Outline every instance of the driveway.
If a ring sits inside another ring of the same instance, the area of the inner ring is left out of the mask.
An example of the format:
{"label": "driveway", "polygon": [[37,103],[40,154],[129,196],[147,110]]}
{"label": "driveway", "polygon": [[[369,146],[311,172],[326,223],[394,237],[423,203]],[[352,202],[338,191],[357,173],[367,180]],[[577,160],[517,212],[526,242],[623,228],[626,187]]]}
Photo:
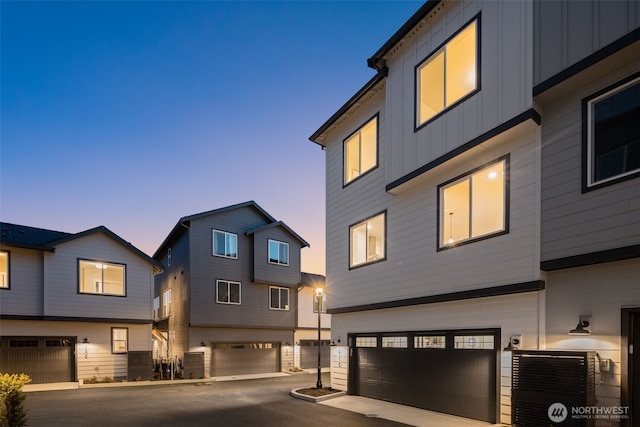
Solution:
{"label": "driveway", "polygon": [[[175,382],[166,384],[123,387],[95,388],[28,393],[25,403],[29,427],[107,426],[111,427],[168,426],[316,426],[320,427],[335,426],[400,426],[405,425],[382,419],[369,417],[361,414],[293,398],[289,394],[291,389],[313,386],[316,380],[315,374],[298,374],[284,377],[218,382],[186,383]],[[326,374],[322,380],[329,384],[329,378]]]}

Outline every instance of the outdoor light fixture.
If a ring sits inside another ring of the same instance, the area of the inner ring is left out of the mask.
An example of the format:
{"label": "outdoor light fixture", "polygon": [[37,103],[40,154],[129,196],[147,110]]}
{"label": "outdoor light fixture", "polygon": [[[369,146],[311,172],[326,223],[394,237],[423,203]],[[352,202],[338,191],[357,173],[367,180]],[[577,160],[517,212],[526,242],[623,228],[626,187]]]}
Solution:
{"label": "outdoor light fixture", "polygon": [[590,326],[590,321],[589,321],[587,316],[580,316],[579,321],[575,329],[570,330],[568,333],[570,335],[579,335],[577,336],[584,335],[591,335],[591,331],[587,329],[584,329]]}
{"label": "outdoor light fixture", "polygon": [[321,379],[321,317],[323,294],[323,289],[319,287],[315,289],[315,295],[317,300],[318,324],[318,336],[317,343],[318,353],[317,382],[316,387],[319,391],[323,387]]}
{"label": "outdoor light fixture", "polygon": [[87,344],[89,343],[89,341],[87,337],[84,337],[82,341],[82,343]]}
{"label": "outdoor light fixture", "polygon": [[508,345],[502,350],[505,351],[511,351],[520,349],[521,341],[522,341],[521,336],[522,335],[515,335],[510,337]]}
{"label": "outdoor light fixture", "polygon": [[200,344],[202,347],[205,347],[206,345],[203,340]]}

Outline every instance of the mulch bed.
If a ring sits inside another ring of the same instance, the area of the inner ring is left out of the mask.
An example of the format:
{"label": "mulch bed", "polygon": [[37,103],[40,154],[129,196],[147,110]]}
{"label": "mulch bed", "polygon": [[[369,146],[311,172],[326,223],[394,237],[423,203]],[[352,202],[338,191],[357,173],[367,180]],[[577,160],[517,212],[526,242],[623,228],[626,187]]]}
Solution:
{"label": "mulch bed", "polygon": [[328,395],[341,392],[339,391],[341,390],[337,390],[330,388],[324,388],[320,389],[314,388],[306,388],[302,389],[296,390],[296,392],[302,394],[314,397],[319,397]]}

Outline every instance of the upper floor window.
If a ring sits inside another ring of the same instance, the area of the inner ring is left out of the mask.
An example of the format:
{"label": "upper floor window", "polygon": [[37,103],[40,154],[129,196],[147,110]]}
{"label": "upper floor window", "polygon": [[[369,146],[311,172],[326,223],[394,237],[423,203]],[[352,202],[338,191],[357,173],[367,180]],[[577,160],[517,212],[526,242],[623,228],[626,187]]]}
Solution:
{"label": "upper floor window", "polygon": [[378,119],[377,115],[364,125],[344,141],[344,184],[346,185],[368,171],[377,166]]}
{"label": "upper floor window", "polygon": [[230,304],[241,304],[241,283],[222,280],[217,280],[216,285],[216,299],[217,303]]}
{"label": "upper floor window", "polygon": [[613,88],[608,88],[584,100],[583,105],[586,115],[585,149],[586,159],[586,187],[596,186],[607,182],[629,178],[640,174],[640,76],[635,75]]}
{"label": "upper floor window", "polygon": [[507,232],[507,207],[509,156],[504,157],[439,186],[439,227],[440,231],[439,248],[444,249],[463,243]]}
{"label": "upper floor window", "polygon": [[273,240],[268,240],[268,246],[269,244],[268,251],[269,263],[281,265],[289,265],[289,245],[290,244]]}
{"label": "upper floor window", "polygon": [[99,261],[79,260],[79,292],[82,293],[108,295],[125,296],[125,265],[110,263]]}
{"label": "upper floor window", "polygon": [[289,310],[289,288],[271,287],[269,288],[270,296],[270,309],[283,310]]}
{"label": "upper floor window", "polygon": [[354,267],[386,259],[386,212],[383,212],[351,226],[349,230],[350,236],[350,267]]}
{"label": "upper floor window", "polygon": [[171,247],[169,247],[167,253],[167,260],[168,266],[171,266],[172,260],[172,251]]}
{"label": "upper floor window", "polygon": [[9,289],[9,251],[0,251],[0,288],[4,288]]}
{"label": "upper floor window", "polygon": [[238,245],[237,236],[236,234],[217,230],[213,230],[213,255],[224,257],[237,259],[238,255],[237,249]]}
{"label": "upper floor window", "polygon": [[128,348],[128,328],[115,328],[115,327],[111,329],[112,331],[112,353],[126,353]]}
{"label": "upper floor window", "polygon": [[172,291],[173,290],[169,289],[163,293],[163,315],[164,317],[168,317],[171,313],[172,295]]}
{"label": "upper floor window", "polygon": [[479,18],[475,18],[465,27],[459,31],[416,67],[416,128],[418,128],[456,104],[479,89],[478,79],[479,63],[478,34]]}
{"label": "upper floor window", "polygon": [[158,320],[159,316],[160,303],[160,299],[159,297],[155,297],[153,301],[153,318]]}

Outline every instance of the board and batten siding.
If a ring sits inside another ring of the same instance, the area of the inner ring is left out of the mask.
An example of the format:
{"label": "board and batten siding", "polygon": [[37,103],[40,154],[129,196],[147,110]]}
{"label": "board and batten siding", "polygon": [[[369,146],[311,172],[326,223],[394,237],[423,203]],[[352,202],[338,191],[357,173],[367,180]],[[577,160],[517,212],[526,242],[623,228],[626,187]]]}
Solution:
{"label": "board and batten siding", "polygon": [[[57,245],[55,253],[45,253],[45,284],[44,315],[48,316],[138,319],[150,322],[152,316],[153,273],[151,263],[103,233],[95,233]],[[84,259],[126,264],[126,296],[110,296],[79,293],[78,274],[78,259]]]}
{"label": "board and batten siding", "polygon": [[9,258],[9,289],[0,289],[0,314],[8,315],[38,316],[43,315],[43,255],[42,251],[19,248],[14,247],[2,246],[2,251],[6,250],[10,253]]}
{"label": "board and batten siding", "polygon": [[534,43],[534,84],[538,84],[553,76],[606,46],[628,33],[640,27],[640,5],[636,0],[592,1],[555,0],[557,1],[534,1],[535,36]]}
{"label": "board and batten siding", "polygon": [[[440,5],[404,40],[401,46],[390,52],[385,59],[389,68],[387,82],[388,138],[394,143],[388,147],[388,181],[392,182],[466,143],[532,107],[531,85],[532,79],[532,2],[519,2],[476,1],[472,2],[447,2]],[[480,91],[415,132],[415,67],[479,13],[480,19],[479,31],[480,43]]]}
{"label": "board and batten siding", "polygon": [[[301,260],[301,243],[281,226],[275,226],[253,233],[254,259],[254,279],[256,282],[277,284],[284,286],[296,286],[300,284],[301,280],[300,266]],[[289,249],[289,265],[280,265],[269,263],[268,254],[269,240],[273,240],[284,243],[288,243]]]}
{"label": "board and batten siding", "polygon": [[640,244],[640,227],[637,222],[640,217],[640,177],[582,193],[582,152],[583,146],[582,123],[582,99],[607,87],[640,70],[640,43],[602,62],[599,66],[610,70],[603,74],[588,70],[546,92],[536,99],[542,106],[543,123],[541,131],[544,143],[542,149],[542,248],[542,261],[632,245]]}

